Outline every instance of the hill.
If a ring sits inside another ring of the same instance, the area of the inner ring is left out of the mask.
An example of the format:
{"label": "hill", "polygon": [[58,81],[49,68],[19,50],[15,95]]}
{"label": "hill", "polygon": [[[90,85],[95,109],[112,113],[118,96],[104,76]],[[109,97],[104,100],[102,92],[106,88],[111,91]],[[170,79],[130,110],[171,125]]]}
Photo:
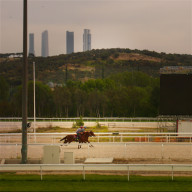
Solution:
{"label": "hill", "polygon": [[[120,73],[126,71],[132,72],[137,71],[143,72],[151,76],[155,77],[159,77],[159,69],[164,66],[192,66],[192,55],[170,54],[162,53],[158,53],[153,51],[143,50],[138,50],[122,49],[119,48],[115,49],[109,49],[93,50],[86,52],[82,52],[65,55],[61,55],[44,58],[40,57],[29,58],[28,65],[29,63],[29,80],[32,80],[33,73],[32,67],[32,63],[35,62],[36,64],[36,79],[45,83],[52,82],[56,84],[64,84],[68,80],[78,81],[79,80],[84,82],[89,79],[102,79],[116,73]],[[22,58],[9,58],[9,54],[0,54],[0,76],[5,78],[11,85],[20,85],[22,81]]]}

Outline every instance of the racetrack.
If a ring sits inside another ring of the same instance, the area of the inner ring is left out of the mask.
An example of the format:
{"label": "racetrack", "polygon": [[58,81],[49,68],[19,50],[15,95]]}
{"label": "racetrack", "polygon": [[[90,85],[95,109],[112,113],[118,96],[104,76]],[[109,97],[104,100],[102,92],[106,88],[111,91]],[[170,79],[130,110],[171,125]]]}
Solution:
{"label": "racetrack", "polygon": [[[60,159],[63,160],[64,158],[64,152],[73,152],[75,160],[89,158],[107,158],[111,157],[115,159],[119,159],[130,160],[135,159],[135,160],[139,159],[141,161],[147,161],[165,160],[169,162],[174,161],[192,163],[192,144],[179,143],[170,143],[172,144],[167,143],[161,144],[163,143],[93,143],[94,147],[90,147],[86,144],[82,145],[82,149],[77,149],[77,143],[73,143],[68,145],[61,146],[61,142],[60,144],[53,144],[55,145],[59,145],[60,147]],[[19,159],[21,156],[21,145],[12,144],[12,145],[8,144],[0,145],[1,159],[6,159],[15,158]],[[43,150],[44,144],[29,144],[28,147],[28,159],[37,159],[42,160],[43,156]],[[48,143],[44,145],[49,145]]]}

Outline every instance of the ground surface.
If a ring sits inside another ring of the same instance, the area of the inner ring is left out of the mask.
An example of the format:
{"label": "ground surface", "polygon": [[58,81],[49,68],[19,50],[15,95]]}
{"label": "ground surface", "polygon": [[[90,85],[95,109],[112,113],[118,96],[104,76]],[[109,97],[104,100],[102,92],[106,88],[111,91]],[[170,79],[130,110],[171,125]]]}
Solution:
{"label": "ground surface", "polygon": [[[74,152],[74,158],[78,164],[78,159],[95,158],[110,158],[119,159],[119,163],[175,163],[182,164],[180,163],[191,164],[192,162],[192,145],[188,145],[180,143],[171,144],[151,143],[93,143],[94,147],[88,147],[88,145],[83,145],[81,149],[77,148],[78,143],[67,145],[59,146],[63,143],[57,143],[60,148],[60,159],[63,160],[65,152]],[[20,159],[21,155],[21,145],[12,144],[14,145],[1,145],[0,148],[1,155],[0,159]],[[28,159],[34,159],[41,160],[43,157],[43,149],[45,145],[41,144],[32,145],[28,145]]]}

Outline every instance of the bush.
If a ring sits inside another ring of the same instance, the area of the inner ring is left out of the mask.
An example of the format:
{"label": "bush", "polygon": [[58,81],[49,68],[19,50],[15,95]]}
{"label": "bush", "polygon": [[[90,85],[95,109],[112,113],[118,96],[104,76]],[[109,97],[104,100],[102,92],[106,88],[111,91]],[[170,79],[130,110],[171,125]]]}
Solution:
{"label": "bush", "polygon": [[84,123],[82,117],[80,115],[80,119],[77,119],[75,123],[74,121],[72,128],[74,128],[79,127],[84,125]]}

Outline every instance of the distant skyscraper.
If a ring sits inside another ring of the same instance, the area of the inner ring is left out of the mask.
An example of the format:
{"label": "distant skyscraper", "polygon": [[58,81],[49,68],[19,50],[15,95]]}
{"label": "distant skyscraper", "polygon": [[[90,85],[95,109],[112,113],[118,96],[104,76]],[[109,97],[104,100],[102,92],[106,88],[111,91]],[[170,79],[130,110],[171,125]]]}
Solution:
{"label": "distant skyscraper", "polygon": [[42,34],[42,57],[48,57],[49,56],[49,52],[48,39],[48,32],[46,29]]}
{"label": "distant skyscraper", "polygon": [[29,35],[29,56],[35,56],[34,43],[34,35],[35,34],[31,33]]}
{"label": "distant skyscraper", "polygon": [[74,51],[74,32],[72,32],[66,31],[66,53],[69,54],[73,53]]}
{"label": "distant skyscraper", "polygon": [[91,37],[90,30],[88,29],[84,29],[83,40],[83,51],[87,51],[91,50]]}

